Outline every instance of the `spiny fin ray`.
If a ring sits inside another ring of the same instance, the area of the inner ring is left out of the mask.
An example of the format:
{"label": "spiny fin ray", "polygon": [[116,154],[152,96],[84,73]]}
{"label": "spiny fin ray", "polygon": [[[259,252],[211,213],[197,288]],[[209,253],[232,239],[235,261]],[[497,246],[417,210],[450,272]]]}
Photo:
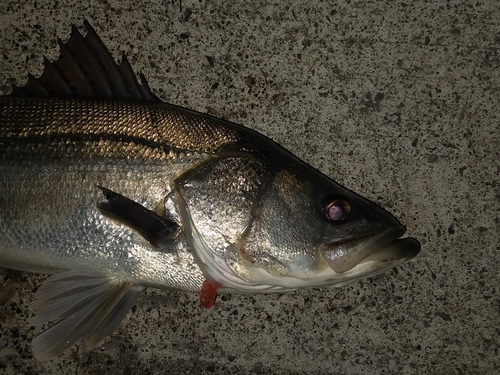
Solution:
{"label": "spiny fin ray", "polygon": [[27,84],[21,87],[14,86],[10,96],[21,97],[46,97],[71,98],[122,99],[130,99],[152,101],[161,101],[151,91],[143,75],[141,77],[142,85],[138,82],[137,78],[126,57],[123,55],[121,64],[117,64],[102,41],[89,23],[85,19],[84,24],[88,34],[84,38],[75,26],[73,26],[71,36],[67,43],[58,40],[60,47],[60,56],[56,61],[52,62],[45,58],[45,68],[43,74],[38,78],[29,75]]}

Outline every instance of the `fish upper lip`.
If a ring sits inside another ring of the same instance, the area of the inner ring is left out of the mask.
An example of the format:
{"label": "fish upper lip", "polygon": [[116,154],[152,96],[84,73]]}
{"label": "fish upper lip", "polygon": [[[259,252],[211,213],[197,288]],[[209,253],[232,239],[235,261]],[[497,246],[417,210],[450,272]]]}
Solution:
{"label": "fish upper lip", "polygon": [[[399,239],[406,231],[402,225],[390,226],[381,231],[369,231],[346,238],[330,241],[322,246],[321,252],[331,268],[338,273],[343,273],[350,270],[360,263],[366,258],[376,253],[387,245]],[[392,249],[393,254],[396,249]]]}

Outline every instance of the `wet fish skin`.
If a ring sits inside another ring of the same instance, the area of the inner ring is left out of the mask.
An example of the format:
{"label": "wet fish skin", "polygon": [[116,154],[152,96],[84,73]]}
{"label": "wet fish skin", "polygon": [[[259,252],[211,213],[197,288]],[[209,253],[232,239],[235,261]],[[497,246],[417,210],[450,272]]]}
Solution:
{"label": "wet fish skin", "polygon": [[[51,272],[58,270],[94,270],[119,276],[138,284],[198,291],[203,278],[195,265],[189,245],[182,236],[160,252],[153,248],[129,228],[103,217],[96,207],[104,199],[98,185],[118,192],[152,210],[162,204],[173,191],[173,182],[185,172],[201,170],[210,164],[226,164],[226,175],[231,176],[230,169],[240,171],[238,178],[246,178],[243,190],[226,180],[223,192],[211,184],[225,177],[212,176],[192,195],[182,190],[186,200],[199,200],[203,195],[215,193],[212,198],[205,196],[203,205],[189,207],[194,213],[200,208],[198,226],[215,228],[224,235],[212,241],[220,240],[233,231],[232,243],[237,242],[244,223],[235,224],[234,220],[242,211],[239,206],[227,215],[203,222],[204,218],[213,217],[202,210],[209,201],[212,206],[229,206],[239,192],[243,193],[241,203],[249,203],[248,210],[253,208],[247,197],[260,172],[261,186],[255,186],[253,199],[265,199],[267,194],[260,191],[263,186],[275,183],[277,188],[265,190],[272,196],[268,202],[279,202],[282,206],[277,209],[289,213],[267,212],[258,219],[278,218],[279,223],[267,223],[272,228],[280,228],[274,234],[266,231],[263,225],[247,234],[247,257],[260,257],[267,263],[279,254],[273,248],[274,256],[259,254],[263,245],[258,235],[265,234],[268,239],[279,238],[274,245],[278,249],[289,241],[287,232],[304,233],[299,240],[305,248],[297,251],[309,256],[315,267],[321,263],[317,253],[320,234],[310,223],[314,217],[318,226],[333,227],[336,237],[353,234],[348,222],[337,228],[322,217],[316,218],[319,205],[329,195],[353,196],[352,205],[357,200],[373,206],[298,160],[272,141],[246,128],[161,103],[157,104],[98,100],[22,98],[2,97],[0,136],[2,140],[1,189],[4,193],[0,228],[4,234],[2,247],[8,249],[1,256],[3,265],[28,271]],[[259,171],[239,163],[245,159],[257,166]],[[304,216],[303,222],[290,223],[287,219]],[[248,221],[253,213],[247,212],[242,221]],[[392,225],[400,225],[384,212]],[[268,264],[272,269],[284,265]],[[282,204],[285,199],[296,205]],[[315,202],[308,202],[310,196],[315,197]],[[290,285],[282,290],[296,289]],[[377,219],[373,230],[380,226]],[[297,207],[312,214],[297,211]],[[354,231],[367,230],[360,227]],[[283,252],[285,258],[291,255]]]}
{"label": "wet fish skin", "polygon": [[[161,124],[155,124],[151,119],[163,117],[155,104],[73,99],[69,100],[1,97],[0,137],[2,146],[0,172],[3,177],[0,181],[2,194],[2,213],[0,220],[2,241],[1,265],[24,270],[43,272],[71,269],[92,269],[115,274],[148,285],[157,285],[187,290],[199,290],[201,275],[183,241],[175,242],[176,251],[161,252],[154,250],[131,230],[102,216],[95,206],[104,199],[97,185],[104,186],[139,202],[152,209],[164,200],[170,191],[169,181],[185,169],[203,160],[220,143],[235,139],[234,132],[220,133],[218,141],[213,135],[217,131],[201,133],[207,141],[192,135],[188,126],[181,122],[190,120],[177,113],[171,114],[166,110]],[[180,146],[197,146],[199,150],[190,151],[175,148],[159,139],[175,139]],[[175,122],[169,116],[179,116]],[[164,132],[162,136],[158,135],[158,128]],[[126,258],[123,264],[117,261]]]}
{"label": "wet fish skin", "polygon": [[[23,98],[1,97],[0,137],[1,141],[0,189],[3,193],[0,221],[2,240],[1,264],[12,268],[40,272],[51,272],[64,270],[91,269],[114,274],[141,284],[196,291],[200,288],[202,277],[183,238],[173,243],[173,249],[161,252],[154,250],[129,228],[108,220],[95,208],[103,199],[102,192],[95,186],[103,186],[120,193],[152,209],[161,204],[171,191],[170,183],[179,174],[213,156],[216,149],[249,138],[238,134],[231,123],[228,127],[221,121],[175,108],[174,113],[167,104],[140,103],[83,99]],[[249,135],[259,135],[248,130]]]}
{"label": "wet fish skin", "polygon": [[[63,57],[72,64],[51,63],[40,79],[31,79],[24,88],[14,88],[13,96],[0,97],[0,266],[35,272],[55,273],[38,290],[34,306],[40,311],[34,322],[43,323],[60,317],[62,321],[34,339],[34,355],[42,361],[58,355],[81,339],[90,349],[114,330],[145,287],[168,288],[200,292],[211,305],[217,293],[261,293],[284,292],[303,288],[337,286],[383,272],[407,261],[419,252],[420,246],[415,239],[399,239],[406,230],[394,217],[380,207],[336,183],[263,135],[241,126],[159,101],[145,85],[139,85],[126,59],[118,67],[89,24],[84,22],[89,34],[84,39],[74,27],[70,42],[61,45]],[[85,78],[93,75],[101,77],[96,88]],[[86,71],[92,64],[95,74]],[[106,82],[106,71],[113,77]]]}
{"label": "wet fish skin", "polygon": [[[94,209],[103,198],[96,186],[103,186],[141,203],[149,210],[159,206],[175,188],[172,184],[187,171],[199,173],[208,165],[225,166],[221,176],[211,175],[198,187],[187,189],[177,182],[178,201],[189,201],[190,214],[183,217],[198,215],[196,228],[214,228],[218,234],[210,240],[231,251],[222,257],[233,256],[236,263],[240,261],[240,249],[233,245],[239,241],[239,247],[245,246],[245,256],[252,262],[261,257],[263,263],[256,262],[260,268],[281,268],[282,276],[290,275],[291,268],[277,261],[280,255],[290,259],[292,246],[297,256],[307,257],[313,269],[324,268],[318,249],[322,237],[346,238],[357,232],[374,231],[389,225],[400,226],[392,217],[375,206],[343,188],[303,163],[268,139],[245,128],[164,104],[72,99],[2,98],[2,121],[1,134],[5,147],[2,153],[4,203],[1,225],[3,233],[7,233],[3,246],[16,251],[7,251],[2,264],[12,267],[46,272],[52,269],[93,269],[109,274],[117,274],[136,283],[199,291],[201,278],[200,273],[186,285],[182,284],[187,275],[181,267],[163,274],[169,281],[158,279],[166,265],[156,268],[165,261],[171,268],[173,253],[185,260],[187,269],[193,270],[192,244],[186,243],[182,236],[171,244],[176,250],[154,251],[128,227],[111,222]],[[348,220],[339,226],[317,216],[322,204],[331,195],[350,197],[352,207],[357,200],[362,205],[351,214],[354,230]],[[224,208],[220,218],[204,211],[205,207],[236,207],[229,202],[240,194],[247,213],[239,205],[230,213]],[[253,211],[255,202],[266,200],[268,194],[272,196],[267,205],[275,209],[255,217]],[[243,189],[230,181],[236,175],[230,170],[242,172],[237,178],[244,182]],[[263,254],[262,237],[275,244]],[[298,287],[289,281],[280,290],[292,290]],[[253,266],[245,264],[247,281],[255,277],[247,273]],[[316,274],[303,272],[296,276],[312,278]],[[294,243],[288,241],[290,231],[296,233]],[[278,217],[278,223],[257,224]],[[21,233],[22,238],[12,239],[10,233]],[[253,229],[241,237],[247,225]],[[123,259],[126,253],[127,261],[117,263],[115,259]],[[136,249],[137,254],[131,254],[126,248]],[[235,226],[235,218],[242,215],[241,220]],[[221,184],[224,174],[231,177]],[[279,252],[281,245],[290,251]],[[252,186],[255,194],[248,199]],[[177,220],[181,227],[190,226]],[[6,216],[12,212],[18,219]],[[339,274],[338,278],[345,279],[346,274]],[[229,232],[234,238],[226,241]],[[272,233],[266,227],[278,229]],[[22,220],[22,233],[18,230]],[[296,222],[286,222],[293,217]]]}

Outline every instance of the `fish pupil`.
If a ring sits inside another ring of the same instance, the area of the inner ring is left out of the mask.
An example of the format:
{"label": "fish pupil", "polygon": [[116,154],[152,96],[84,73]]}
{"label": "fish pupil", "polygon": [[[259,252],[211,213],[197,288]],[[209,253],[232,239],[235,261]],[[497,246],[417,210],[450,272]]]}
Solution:
{"label": "fish pupil", "polygon": [[330,203],[327,207],[326,213],[329,220],[334,221],[341,221],[345,219],[345,218],[348,214],[350,210],[350,206],[349,203],[341,199],[336,199]]}

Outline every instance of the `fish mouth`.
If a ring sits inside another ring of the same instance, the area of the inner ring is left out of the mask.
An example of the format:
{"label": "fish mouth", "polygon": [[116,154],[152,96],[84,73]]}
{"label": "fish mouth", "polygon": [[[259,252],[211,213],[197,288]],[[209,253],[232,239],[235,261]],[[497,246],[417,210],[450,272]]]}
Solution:
{"label": "fish mouth", "polygon": [[384,231],[372,232],[367,232],[346,238],[330,241],[326,244],[322,246],[321,251],[330,268],[337,273],[343,273],[348,271],[360,264],[368,262],[387,263],[394,263],[394,267],[416,256],[420,250],[420,243],[416,240],[412,238],[400,238],[406,231],[402,225],[388,227]]}

